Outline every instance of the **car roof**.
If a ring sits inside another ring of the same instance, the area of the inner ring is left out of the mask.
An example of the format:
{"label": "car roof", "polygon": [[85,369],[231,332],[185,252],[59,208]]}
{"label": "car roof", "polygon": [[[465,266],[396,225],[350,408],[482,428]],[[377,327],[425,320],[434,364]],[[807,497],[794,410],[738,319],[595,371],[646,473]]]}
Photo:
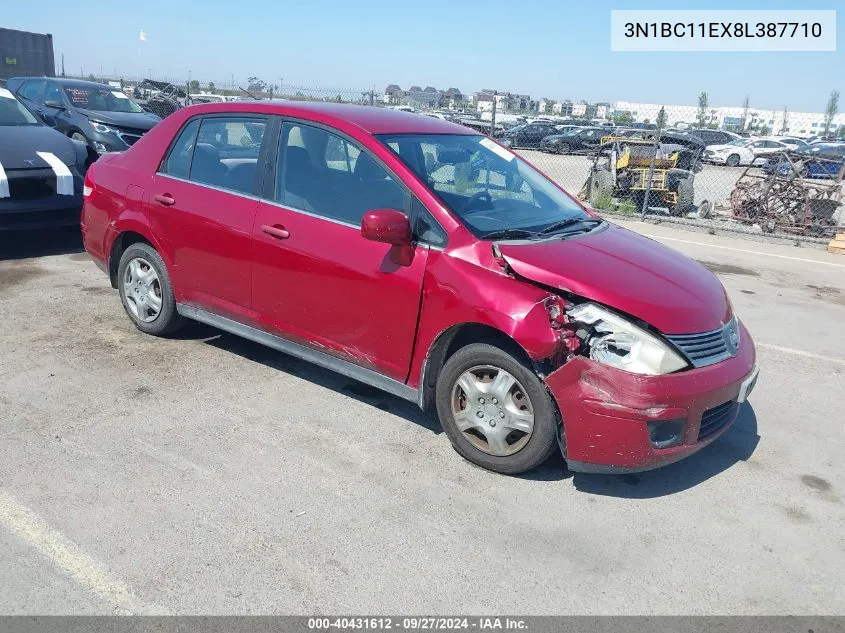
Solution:
{"label": "car roof", "polygon": [[18,77],[12,78],[16,81],[35,80],[44,80],[67,87],[92,88],[105,89],[111,89],[112,87],[106,84],[70,78],[52,77],[43,77]]}
{"label": "car roof", "polygon": [[340,128],[351,124],[370,134],[453,134],[474,135],[478,133],[467,127],[438,118],[386,108],[360,105],[322,102],[262,100],[214,103],[191,106],[182,110],[194,114],[257,113],[302,118]]}

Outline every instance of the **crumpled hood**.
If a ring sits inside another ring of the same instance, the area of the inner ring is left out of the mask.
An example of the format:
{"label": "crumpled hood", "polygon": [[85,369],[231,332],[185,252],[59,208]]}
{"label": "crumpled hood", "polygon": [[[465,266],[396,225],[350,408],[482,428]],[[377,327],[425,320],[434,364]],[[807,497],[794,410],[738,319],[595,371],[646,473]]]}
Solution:
{"label": "crumpled hood", "polygon": [[719,327],[731,318],[731,308],[722,284],[711,272],[693,260],[653,240],[612,224],[606,230],[598,229],[589,234],[564,240],[550,240],[538,242],[498,242],[499,251],[515,272],[524,278],[588,298],[639,318],[667,334],[685,334],[709,331]]}
{"label": "crumpled hood", "polygon": [[77,111],[86,116],[91,120],[120,127],[135,128],[141,130],[151,130],[161,119],[156,115],[148,112],[138,113],[113,112],[109,111],[98,111],[81,108],[77,108]]}
{"label": "crumpled hood", "polygon": [[35,168],[42,169],[50,167],[44,160],[37,156],[37,152],[52,153],[64,163],[69,166],[77,165],[77,153],[72,140],[52,128],[42,125],[22,125],[20,126],[0,126],[0,162],[5,170],[31,169]]}

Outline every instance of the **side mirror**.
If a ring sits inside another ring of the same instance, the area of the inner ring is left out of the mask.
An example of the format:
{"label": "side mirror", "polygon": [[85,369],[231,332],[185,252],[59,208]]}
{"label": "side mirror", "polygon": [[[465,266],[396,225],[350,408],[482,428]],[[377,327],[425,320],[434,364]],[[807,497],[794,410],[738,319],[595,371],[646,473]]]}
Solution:
{"label": "side mirror", "polygon": [[66,110],[65,106],[61,102],[53,100],[49,100],[44,102],[44,106],[60,110]]}
{"label": "side mirror", "polygon": [[412,234],[409,220],[405,214],[395,209],[376,209],[367,212],[362,219],[361,230],[362,235],[365,239],[400,246],[408,246],[412,244]]}

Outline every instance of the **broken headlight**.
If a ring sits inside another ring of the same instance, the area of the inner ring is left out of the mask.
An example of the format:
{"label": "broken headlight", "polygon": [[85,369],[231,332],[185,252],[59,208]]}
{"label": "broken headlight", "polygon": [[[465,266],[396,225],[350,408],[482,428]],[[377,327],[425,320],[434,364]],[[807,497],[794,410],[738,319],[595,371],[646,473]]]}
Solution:
{"label": "broken headlight", "polygon": [[689,365],[684,358],[658,337],[635,325],[621,316],[593,303],[586,303],[569,308],[567,313],[570,320],[587,327],[577,333],[587,346],[590,358],[595,361],[637,374],[658,375],[671,373],[685,368]]}

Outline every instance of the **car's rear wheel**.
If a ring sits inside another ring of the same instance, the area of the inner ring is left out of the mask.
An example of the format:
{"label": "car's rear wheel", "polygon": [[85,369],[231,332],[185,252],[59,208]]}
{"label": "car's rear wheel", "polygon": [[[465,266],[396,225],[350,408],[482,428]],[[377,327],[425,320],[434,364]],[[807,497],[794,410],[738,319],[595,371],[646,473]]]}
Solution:
{"label": "car's rear wheel", "polygon": [[739,165],[740,161],[740,156],[737,154],[732,154],[727,157],[726,161],[726,165],[731,167],[735,167]]}
{"label": "car's rear wheel", "polygon": [[543,463],[556,448],[558,418],[556,408],[543,384],[534,372],[506,351],[490,344],[474,343],[461,349],[448,359],[438,379],[436,397],[438,416],[445,431],[457,452],[469,461],[490,470],[506,474],[518,474],[532,469]]}
{"label": "car's rear wheel", "polygon": [[183,324],[183,320],[177,312],[171,284],[165,264],[155,249],[150,245],[143,243],[137,243],[129,246],[122,254],[118,268],[118,290],[125,310],[138,329],[146,333],[159,336],[172,332]]}

